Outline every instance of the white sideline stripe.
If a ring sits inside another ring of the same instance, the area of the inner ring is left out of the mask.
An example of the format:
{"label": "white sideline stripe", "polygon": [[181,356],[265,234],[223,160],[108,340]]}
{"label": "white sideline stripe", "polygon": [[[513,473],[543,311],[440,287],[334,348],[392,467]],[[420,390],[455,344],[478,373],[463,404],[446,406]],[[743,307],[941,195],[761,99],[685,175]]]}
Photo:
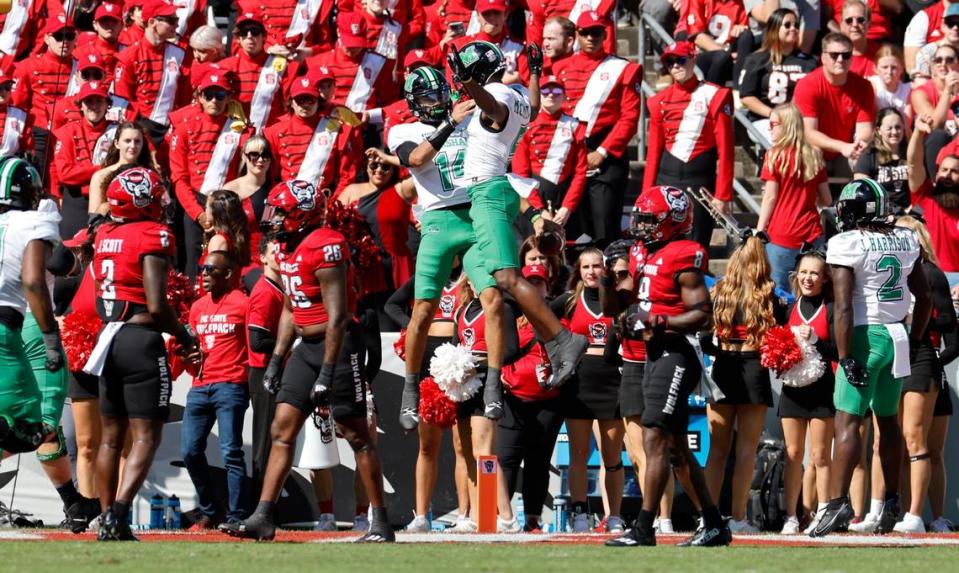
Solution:
{"label": "white sideline stripe", "polygon": [[827,545],[852,545],[868,547],[873,546],[934,546],[941,545],[954,546],[959,545],[959,536],[949,537],[930,537],[901,535],[851,535],[847,534],[833,535],[816,538],[812,538],[807,535],[791,535],[772,534],[768,535],[734,535],[733,539],[761,539],[765,541],[774,541],[794,544],[798,542],[805,543]]}
{"label": "white sideline stripe", "polygon": [[[407,533],[397,532],[396,538],[397,543],[478,543],[482,544],[501,543],[533,543],[548,542],[552,536],[544,534],[462,534],[440,533]],[[319,543],[350,543],[359,537],[337,537],[339,538],[318,539],[312,542]]]}
{"label": "white sideline stripe", "polygon": [[21,531],[9,530],[0,530],[0,540],[44,540],[45,536]]}

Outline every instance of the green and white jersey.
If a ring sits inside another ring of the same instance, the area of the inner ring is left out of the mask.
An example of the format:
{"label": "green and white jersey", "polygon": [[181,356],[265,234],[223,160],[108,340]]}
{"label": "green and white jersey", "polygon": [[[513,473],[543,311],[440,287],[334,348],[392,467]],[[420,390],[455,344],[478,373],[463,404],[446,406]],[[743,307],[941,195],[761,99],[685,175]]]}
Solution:
{"label": "green and white jersey", "polygon": [[912,230],[895,226],[888,232],[857,229],[835,235],[828,242],[827,263],[851,268],[855,276],[852,296],[854,326],[890,324],[903,321],[909,312],[911,301],[907,280],[920,256],[920,250],[916,236]]}
{"label": "green and white jersey", "polygon": [[[60,216],[55,205],[51,201],[45,200],[41,203],[41,209],[37,211],[8,211],[0,215],[0,306],[11,307],[25,315],[27,304],[23,289],[22,278],[23,260],[26,247],[32,240],[45,240],[56,246],[60,241],[59,228]],[[47,273],[48,283],[51,277]]]}
{"label": "green and white jersey", "polygon": [[[432,161],[418,168],[409,167],[418,195],[418,203],[427,211],[468,203],[467,187],[464,172],[467,143],[467,127],[471,122],[470,118],[459,124]],[[395,154],[397,149],[403,144],[409,142],[420,145],[436,128],[420,122],[396,125],[390,129],[387,144],[391,152]]]}
{"label": "green and white jersey", "polygon": [[466,177],[471,185],[496,177],[503,176],[509,171],[510,162],[518,142],[526,130],[530,122],[531,109],[528,92],[521,86],[509,86],[499,83],[494,83],[483,86],[497,101],[507,106],[509,113],[506,124],[501,131],[495,132],[483,125],[480,119],[481,111],[478,107],[474,112],[473,121],[468,125],[469,141],[466,157]]}

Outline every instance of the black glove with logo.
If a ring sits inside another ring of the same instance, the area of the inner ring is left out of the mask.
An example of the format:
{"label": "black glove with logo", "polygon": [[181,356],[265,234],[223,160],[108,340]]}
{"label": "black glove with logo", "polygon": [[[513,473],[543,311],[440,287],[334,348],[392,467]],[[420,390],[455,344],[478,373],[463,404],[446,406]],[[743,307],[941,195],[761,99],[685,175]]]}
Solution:
{"label": "black glove with logo", "polygon": [[868,386],[868,374],[865,370],[856,360],[851,357],[847,357],[839,360],[839,364],[843,371],[848,382],[855,387],[864,387]]}
{"label": "black glove with logo", "polygon": [[276,394],[280,386],[282,376],[283,362],[283,357],[273,354],[264,373],[263,380],[263,385],[265,390],[272,395]]}
{"label": "black glove with logo", "polygon": [[540,75],[543,67],[543,53],[540,47],[534,42],[528,45],[526,49],[526,54],[529,71],[531,75]]}

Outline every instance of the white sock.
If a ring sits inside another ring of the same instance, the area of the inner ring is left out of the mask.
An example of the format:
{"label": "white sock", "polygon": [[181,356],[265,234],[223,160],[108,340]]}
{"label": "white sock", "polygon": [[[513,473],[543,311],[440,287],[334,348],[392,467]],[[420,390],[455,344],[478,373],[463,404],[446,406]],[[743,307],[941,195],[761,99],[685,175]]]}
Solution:
{"label": "white sock", "polygon": [[828,502],[819,502],[817,505],[817,514],[822,514],[828,506]]}
{"label": "white sock", "polygon": [[870,500],[870,507],[869,514],[877,516],[881,513],[883,505],[883,500],[874,498]]}

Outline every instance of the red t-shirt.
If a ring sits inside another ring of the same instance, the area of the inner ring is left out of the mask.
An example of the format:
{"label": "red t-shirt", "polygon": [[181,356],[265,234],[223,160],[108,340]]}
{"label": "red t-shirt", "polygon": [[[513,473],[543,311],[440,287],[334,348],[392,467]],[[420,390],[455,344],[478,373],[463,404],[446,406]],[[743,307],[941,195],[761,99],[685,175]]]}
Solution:
{"label": "red t-shirt", "polygon": [[761,175],[761,180],[776,182],[779,186],[777,200],[766,229],[772,243],[787,248],[800,248],[803,242],[811,242],[822,235],[823,231],[816,205],[819,184],[828,180],[826,170],[821,170],[811,181],[803,181],[801,175],[794,174],[795,152],[791,150],[786,157],[785,169],[778,169],[770,162],[772,154],[767,152]]}
{"label": "red t-shirt", "polygon": [[218,299],[214,299],[209,292],[192,304],[189,321],[197,333],[203,358],[202,366],[198,375],[194,377],[193,385],[198,386],[213,383],[227,382],[247,384],[247,345],[246,322],[248,299],[241,290],[232,289]]}
{"label": "red t-shirt", "polygon": [[[828,83],[821,67],[800,79],[795,88],[794,99],[804,118],[818,118],[818,131],[834,139],[848,142],[852,140],[857,123],[864,122],[874,123],[876,113],[876,104],[874,92],[870,83],[860,76],[850,73],[845,84],[838,86]],[[838,154],[832,152],[824,153],[827,159],[835,158]]]}
{"label": "red t-shirt", "polygon": [[[285,294],[280,286],[265,276],[261,276],[253,288],[249,298],[249,307],[246,320],[248,329],[258,329],[268,332],[273,338],[277,336],[280,317],[283,309]],[[268,354],[255,352],[249,348],[248,355],[249,366],[253,368],[266,368],[269,358]]]}
{"label": "red t-shirt", "polygon": [[959,272],[959,209],[946,209],[942,207],[932,198],[933,188],[932,180],[927,179],[924,184],[913,194],[913,205],[923,208],[927,228],[932,241],[933,250],[937,256],[940,269],[945,272]]}

